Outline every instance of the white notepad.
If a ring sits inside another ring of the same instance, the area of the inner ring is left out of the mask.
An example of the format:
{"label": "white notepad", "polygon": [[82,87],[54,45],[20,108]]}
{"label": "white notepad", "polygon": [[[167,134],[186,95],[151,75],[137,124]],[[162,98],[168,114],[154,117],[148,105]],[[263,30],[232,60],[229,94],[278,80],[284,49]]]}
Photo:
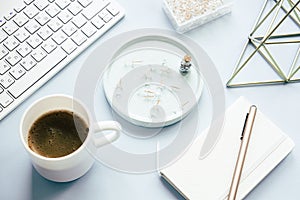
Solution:
{"label": "white notepad", "polygon": [[[199,136],[188,151],[176,162],[169,167],[161,170],[160,173],[164,179],[168,181],[173,187],[187,199],[196,200],[203,199],[207,200],[222,199],[227,199],[228,194],[237,157],[240,145],[240,137],[243,127],[246,115],[251,105],[245,98],[241,97],[231,106],[227,109],[224,126],[221,137],[212,152],[203,160],[199,159],[200,150],[205,138],[206,133]],[[255,120],[243,170],[242,176],[237,195],[237,199],[242,199],[283,159],[287,156],[289,152],[293,149],[294,145],[293,141],[265,116],[260,112],[258,106],[258,111]]]}

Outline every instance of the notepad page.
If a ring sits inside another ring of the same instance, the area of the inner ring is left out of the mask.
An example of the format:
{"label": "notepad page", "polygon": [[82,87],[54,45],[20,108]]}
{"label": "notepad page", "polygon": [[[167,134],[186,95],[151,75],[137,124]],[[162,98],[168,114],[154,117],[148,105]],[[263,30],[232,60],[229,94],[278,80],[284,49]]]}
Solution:
{"label": "notepad page", "polygon": [[[199,155],[206,133],[201,134],[186,153],[176,162],[171,166],[165,169],[161,170],[162,175],[168,179],[187,199],[224,199],[224,195],[228,193],[240,145],[240,137],[243,127],[246,115],[251,104],[243,97],[237,100],[234,104],[227,109],[225,116],[225,121],[221,136],[217,144],[209,156],[202,160],[199,159]],[[254,124],[243,171],[240,184],[242,185],[249,175],[256,170],[261,163],[276,150],[277,147],[284,142],[287,137],[281,130],[260,112],[259,107]]]}

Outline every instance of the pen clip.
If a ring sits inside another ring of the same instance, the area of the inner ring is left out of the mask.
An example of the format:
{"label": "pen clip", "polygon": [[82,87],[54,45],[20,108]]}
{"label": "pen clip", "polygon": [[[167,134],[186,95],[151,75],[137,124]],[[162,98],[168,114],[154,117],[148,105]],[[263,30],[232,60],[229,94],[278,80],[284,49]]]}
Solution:
{"label": "pen clip", "polygon": [[242,141],[243,138],[246,125],[248,119],[249,113],[247,113],[246,116],[245,121],[243,127],[242,133],[240,138]]}

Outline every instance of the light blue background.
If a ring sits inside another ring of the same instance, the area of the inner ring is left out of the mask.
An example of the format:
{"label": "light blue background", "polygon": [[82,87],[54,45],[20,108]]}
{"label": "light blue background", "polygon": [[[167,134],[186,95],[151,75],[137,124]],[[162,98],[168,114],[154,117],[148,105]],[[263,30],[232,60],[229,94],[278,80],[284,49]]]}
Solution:
{"label": "light blue background", "polygon": [[[177,193],[161,181],[156,173],[140,175],[124,174],[106,167],[97,162],[86,175],[78,180],[70,183],[54,183],[46,180],[36,173],[31,164],[28,156],[21,144],[19,137],[19,125],[21,117],[26,108],[34,101],[44,96],[57,93],[72,94],[76,77],[84,61],[93,50],[107,39],[126,31],[142,28],[158,28],[173,29],[162,9],[162,0],[117,0],[126,9],[126,17],[116,26],[105,35],[97,41],[56,76],[27,100],[7,117],[0,122],[0,199],[24,200],[29,199],[74,199],[103,199],[107,200],[124,199],[176,199],[180,198]],[[234,89],[226,89],[225,84],[231,73],[249,32],[263,3],[259,0],[240,0],[235,2],[232,13],[226,16],[187,33],[185,35],[190,37],[202,46],[214,62],[221,76],[224,85],[227,107],[240,96],[244,96],[254,103],[285,132],[294,140],[296,146],[292,153],[246,197],[247,200],[262,199],[300,199],[300,152],[299,147],[300,143],[299,124],[300,100],[300,84],[294,84]],[[1,14],[4,7],[7,1],[0,0]]]}

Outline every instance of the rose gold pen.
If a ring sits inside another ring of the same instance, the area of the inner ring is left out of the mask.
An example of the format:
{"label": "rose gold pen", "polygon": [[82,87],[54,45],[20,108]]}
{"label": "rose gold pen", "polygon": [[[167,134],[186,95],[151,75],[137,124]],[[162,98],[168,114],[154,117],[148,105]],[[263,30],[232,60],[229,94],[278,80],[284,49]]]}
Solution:
{"label": "rose gold pen", "polygon": [[245,160],[250,139],[253,126],[256,114],[257,108],[253,104],[250,108],[249,113],[247,113],[245,122],[241,137],[241,142],[237,160],[236,163],[234,172],[232,180],[228,197],[228,200],[235,200],[236,198],[240,180]]}

